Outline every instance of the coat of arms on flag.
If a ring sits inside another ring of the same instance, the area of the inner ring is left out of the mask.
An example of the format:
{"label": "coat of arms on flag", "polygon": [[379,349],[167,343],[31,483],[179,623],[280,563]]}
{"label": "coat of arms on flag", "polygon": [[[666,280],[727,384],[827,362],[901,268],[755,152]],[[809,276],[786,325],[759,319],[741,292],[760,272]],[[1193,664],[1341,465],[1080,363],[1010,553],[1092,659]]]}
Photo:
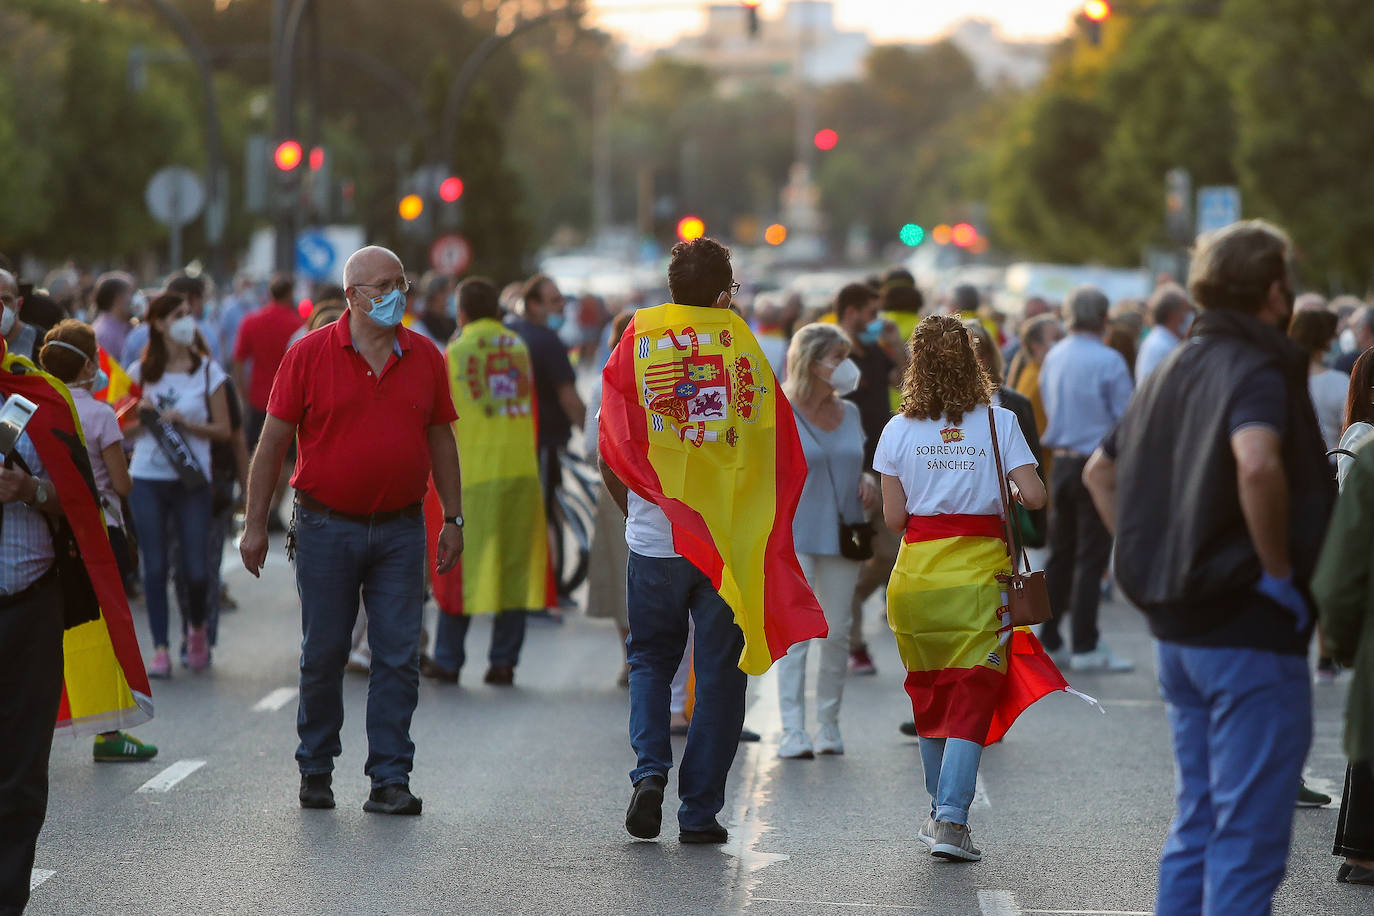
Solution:
{"label": "coat of arms on flag", "polygon": [[[769,389],[756,378],[757,356],[730,352],[733,341],[729,331],[721,331],[714,340],[710,333],[699,334],[690,326],[678,330],[670,328],[656,336],[646,335],[638,341],[638,351],[651,359],[643,374],[643,402],[655,431],[663,431],[666,421],[670,421],[674,432],[682,439],[698,446],[705,442],[724,441],[733,446],[738,442],[738,433],[729,422],[736,417],[747,422],[755,422],[760,402]],[[709,428],[707,424],[722,422],[725,428]],[[706,348],[719,349],[717,353],[703,352]],[[667,358],[654,360],[660,353]]]}

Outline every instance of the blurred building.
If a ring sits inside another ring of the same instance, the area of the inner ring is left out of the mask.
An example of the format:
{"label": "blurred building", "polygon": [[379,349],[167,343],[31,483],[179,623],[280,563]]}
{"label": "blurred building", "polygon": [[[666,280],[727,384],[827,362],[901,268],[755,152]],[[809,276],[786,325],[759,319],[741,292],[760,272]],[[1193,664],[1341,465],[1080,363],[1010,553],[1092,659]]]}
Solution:
{"label": "blurred building", "polygon": [[1016,42],[1005,39],[994,23],[986,20],[968,19],[958,24],[947,38],[971,60],[980,81],[985,85],[1009,84],[1022,88],[1033,86],[1041,80],[1047,70],[1049,53],[1052,43],[1041,41]]}
{"label": "blurred building", "polygon": [[725,90],[760,84],[795,85],[799,72],[810,84],[819,85],[859,78],[871,43],[866,33],[841,31],[834,24],[834,4],[828,0],[790,0],[780,20],[761,17],[757,36],[749,35],[747,9],[738,1],[708,5],[706,27],[700,34],[688,36],[659,53],[705,66],[717,73]]}

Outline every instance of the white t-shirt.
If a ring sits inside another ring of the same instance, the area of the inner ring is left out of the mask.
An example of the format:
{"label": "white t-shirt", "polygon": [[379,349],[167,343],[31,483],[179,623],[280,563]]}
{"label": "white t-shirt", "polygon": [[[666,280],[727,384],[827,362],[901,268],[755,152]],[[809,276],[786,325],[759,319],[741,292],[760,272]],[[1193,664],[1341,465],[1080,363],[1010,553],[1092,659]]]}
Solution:
{"label": "white t-shirt", "polygon": [[[160,411],[175,410],[191,422],[202,426],[210,421],[207,399],[226,382],[226,374],[213,360],[202,359],[200,367],[191,373],[165,372],[155,384],[143,385],[141,379],[141,361],[129,369],[131,379],[142,386],[143,397],[154,403]],[[131,478],[149,480],[178,480],[177,472],[152,436],[143,431],[137,438],[130,466]],[[211,444],[209,439],[180,429],[198,464],[208,480],[211,472]]]}
{"label": "white t-shirt", "polygon": [[1327,449],[1335,448],[1339,443],[1344,416],[1344,410],[1351,378],[1343,372],[1327,369],[1308,376],[1309,390]]}
{"label": "white t-shirt", "polygon": [[[907,496],[907,512],[913,516],[930,516],[952,514],[1002,516],[1001,500],[986,408],[979,406],[957,426],[942,420],[915,420],[899,414],[888,422],[879,440],[873,464],[876,471],[899,479]],[[1005,408],[993,407],[1004,471],[1037,464],[1013,413]]]}

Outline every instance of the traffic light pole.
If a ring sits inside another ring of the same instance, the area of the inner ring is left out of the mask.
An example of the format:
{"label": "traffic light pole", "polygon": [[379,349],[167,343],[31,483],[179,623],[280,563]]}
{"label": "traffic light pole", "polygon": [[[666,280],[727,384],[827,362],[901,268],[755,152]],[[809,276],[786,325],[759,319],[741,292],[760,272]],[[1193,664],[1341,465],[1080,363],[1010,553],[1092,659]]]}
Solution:
{"label": "traffic light pole", "polygon": [[[274,118],[278,144],[295,137],[295,53],[301,22],[312,0],[273,0],[273,43],[272,70],[275,95]],[[275,245],[274,268],[280,272],[290,272],[294,269],[298,210],[299,172],[298,167],[278,173],[278,192],[275,211]]]}

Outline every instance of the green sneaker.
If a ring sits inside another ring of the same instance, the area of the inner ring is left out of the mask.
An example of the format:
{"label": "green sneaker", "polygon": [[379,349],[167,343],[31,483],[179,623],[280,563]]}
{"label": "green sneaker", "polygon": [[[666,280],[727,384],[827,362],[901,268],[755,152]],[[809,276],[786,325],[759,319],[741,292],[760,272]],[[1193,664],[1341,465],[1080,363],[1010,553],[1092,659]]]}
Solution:
{"label": "green sneaker", "polygon": [[100,762],[138,761],[151,759],[157,755],[159,749],[154,745],[143,742],[123,731],[118,731],[108,736],[99,735],[95,738],[93,750],[94,761]]}
{"label": "green sneaker", "polygon": [[1303,780],[1300,784],[1296,803],[1297,807],[1323,807],[1329,805],[1332,801],[1332,797],[1309,788]]}

